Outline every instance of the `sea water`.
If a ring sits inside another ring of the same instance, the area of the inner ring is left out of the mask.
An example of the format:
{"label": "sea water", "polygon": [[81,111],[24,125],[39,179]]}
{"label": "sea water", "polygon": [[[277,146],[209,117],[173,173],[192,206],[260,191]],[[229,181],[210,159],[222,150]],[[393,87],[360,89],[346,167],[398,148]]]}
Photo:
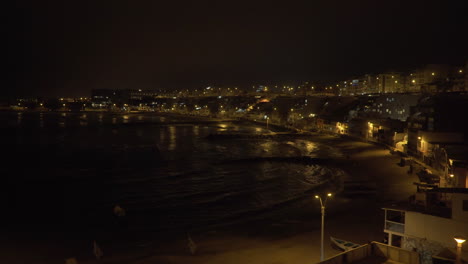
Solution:
{"label": "sea water", "polygon": [[[7,184],[2,192],[6,204],[4,218],[11,224],[24,226],[33,225],[67,228],[104,228],[116,219],[112,209],[117,205],[126,210],[127,228],[157,230],[189,230],[197,227],[245,221],[272,212],[310,195],[312,191],[342,172],[327,166],[297,162],[296,157],[336,158],[339,153],[332,147],[314,142],[313,137],[275,137],[265,126],[242,122],[201,120],[148,113],[120,114],[93,112],[88,113],[52,112],[1,112],[0,117],[4,135],[1,139],[5,155],[2,177]],[[210,135],[237,135],[233,137],[209,137]],[[271,135],[262,138],[257,135]]]}

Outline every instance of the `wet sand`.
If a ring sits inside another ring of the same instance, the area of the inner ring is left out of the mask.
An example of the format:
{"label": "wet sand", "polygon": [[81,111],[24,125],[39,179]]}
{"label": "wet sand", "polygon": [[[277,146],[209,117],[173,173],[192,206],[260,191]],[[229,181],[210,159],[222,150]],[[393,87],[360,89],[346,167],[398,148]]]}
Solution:
{"label": "wet sand", "polygon": [[[11,234],[1,239],[0,259],[2,263],[65,263],[65,258],[75,257],[79,263],[127,263],[138,264],[161,263],[227,263],[317,263],[320,259],[320,204],[311,194],[310,198],[283,209],[282,213],[247,222],[241,222],[235,225],[214,227],[202,230],[194,230],[190,235],[197,247],[195,254],[190,253],[187,237],[183,234],[167,237],[149,233],[139,234],[141,242],[131,248],[122,241],[126,235],[117,230],[102,237],[107,237],[99,242],[104,255],[98,262],[92,254],[92,240],[86,238],[86,234],[77,233],[75,237],[58,233],[35,233],[35,239],[26,231],[22,234]],[[372,241],[382,241],[384,237],[383,228],[383,213],[382,206],[406,199],[416,190],[413,182],[417,181],[417,175],[407,173],[408,168],[398,166],[400,156],[390,154],[389,150],[371,143],[360,142],[329,135],[317,135],[310,138],[316,141],[329,144],[340,149],[349,158],[340,165],[350,176],[344,180],[344,189],[327,202],[325,221],[325,239],[324,243],[325,257],[330,257],[340,252],[331,247],[329,237],[332,236],[362,244]]]}

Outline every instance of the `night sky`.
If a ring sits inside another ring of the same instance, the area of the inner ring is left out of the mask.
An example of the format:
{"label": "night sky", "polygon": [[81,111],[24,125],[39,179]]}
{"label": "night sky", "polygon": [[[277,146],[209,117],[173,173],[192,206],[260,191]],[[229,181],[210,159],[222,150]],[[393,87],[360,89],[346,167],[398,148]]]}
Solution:
{"label": "night sky", "polygon": [[366,73],[374,73],[389,70],[404,70],[426,63],[464,64],[468,57],[468,11],[460,1],[252,1],[245,2],[237,1],[68,1],[16,1],[14,7],[3,10],[10,14],[7,25],[8,59],[8,74],[15,83],[4,88],[5,94],[16,96],[88,96],[92,88],[192,89],[213,85],[231,85],[242,86],[274,82],[292,84],[304,81],[334,81]]}

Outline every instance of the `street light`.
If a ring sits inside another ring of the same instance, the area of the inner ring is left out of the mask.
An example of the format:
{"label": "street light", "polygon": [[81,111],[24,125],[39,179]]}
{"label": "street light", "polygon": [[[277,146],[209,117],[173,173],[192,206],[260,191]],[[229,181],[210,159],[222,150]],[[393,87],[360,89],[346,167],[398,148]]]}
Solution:
{"label": "street light", "polygon": [[459,237],[454,237],[454,239],[457,243],[457,251],[456,260],[456,264],[461,264],[461,253],[462,245],[466,240],[465,238],[458,236]]}
{"label": "street light", "polygon": [[330,193],[328,193],[325,198],[325,200],[321,200],[323,199],[318,195],[315,195],[315,199],[319,199],[321,206],[321,261],[325,260],[324,259],[324,245],[323,247],[324,241],[324,221],[325,211],[325,207],[328,197],[330,197],[333,195]]}

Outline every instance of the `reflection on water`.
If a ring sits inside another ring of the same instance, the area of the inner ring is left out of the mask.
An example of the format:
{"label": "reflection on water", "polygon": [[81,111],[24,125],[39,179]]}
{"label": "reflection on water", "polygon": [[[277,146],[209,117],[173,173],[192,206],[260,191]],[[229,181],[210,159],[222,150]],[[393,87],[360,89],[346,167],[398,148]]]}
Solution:
{"label": "reflection on water", "polygon": [[176,127],[174,126],[169,126],[169,143],[168,150],[175,150],[177,145],[176,142]]}
{"label": "reflection on water", "polygon": [[199,136],[200,128],[198,125],[194,125],[192,128],[194,136],[197,137]]}
{"label": "reflection on water", "polygon": [[228,126],[227,124],[222,123],[220,124],[219,125],[220,128],[219,131],[226,131]]}
{"label": "reflection on water", "polygon": [[79,118],[79,125],[82,127],[86,127],[88,125],[88,121],[87,114],[82,114]]}
{"label": "reflection on water", "polygon": [[125,124],[129,122],[129,116],[128,115],[124,115],[122,116],[123,120],[123,124],[124,122]]}
{"label": "reflection on water", "polygon": [[306,150],[310,152],[311,152],[317,148],[317,144],[313,142],[310,142],[310,141],[306,143]]}
{"label": "reflection on water", "polygon": [[264,142],[260,144],[259,149],[261,151],[266,155],[271,155],[273,147],[273,142]]}
{"label": "reflection on water", "polygon": [[44,114],[41,112],[39,115],[40,119],[39,117],[39,126],[42,128],[44,128]]}
{"label": "reflection on water", "polygon": [[94,126],[100,124],[111,124],[116,125],[120,124],[141,123],[150,123],[157,124],[164,123],[172,120],[167,117],[163,117],[152,114],[115,114],[99,112],[30,112],[2,112],[0,116],[4,121],[0,123],[1,127],[17,126],[40,127],[46,128],[51,127],[71,127]]}
{"label": "reflection on water", "polygon": [[22,112],[18,112],[17,115],[17,124],[20,125],[21,124],[23,119],[23,115]]}

